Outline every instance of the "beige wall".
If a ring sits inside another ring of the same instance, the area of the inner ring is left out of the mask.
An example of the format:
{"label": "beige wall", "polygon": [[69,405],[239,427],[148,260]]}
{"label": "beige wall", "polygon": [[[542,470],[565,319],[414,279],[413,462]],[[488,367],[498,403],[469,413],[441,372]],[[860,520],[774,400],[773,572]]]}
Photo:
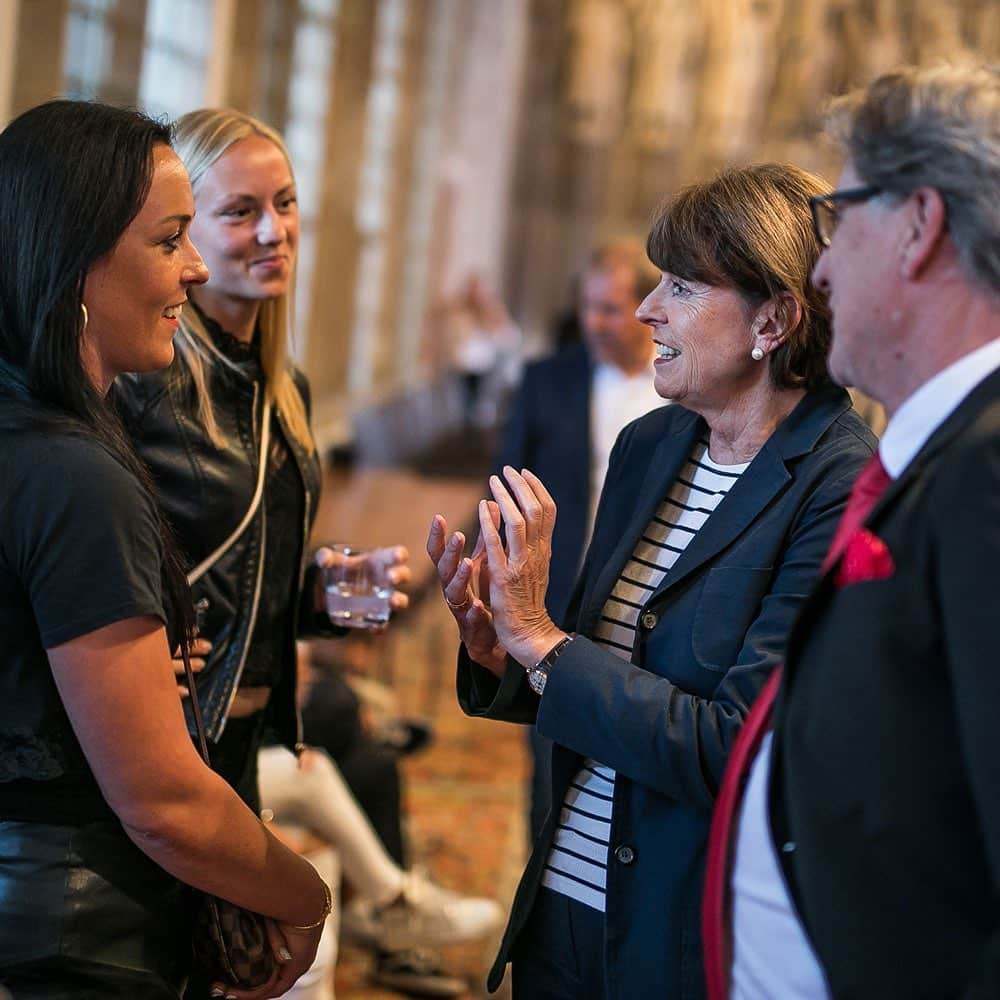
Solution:
{"label": "beige wall", "polygon": [[[654,207],[678,185],[732,161],[778,157],[833,175],[838,167],[816,133],[824,99],[898,61],[966,54],[1000,58],[1000,6],[993,0],[632,0],[196,0],[210,38],[176,38],[193,49],[179,74],[161,73],[157,86],[174,92],[178,80],[194,84],[189,90],[258,114],[287,133],[298,163],[304,220],[295,351],[312,379],[318,428],[323,442],[346,435],[355,410],[427,388],[449,365],[441,307],[472,272],[501,290],[531,349],[542,350],[552,315],[567,299],[568,282],[593,242],[612,235],[644,233]],[[89,9],[89,0],[0,0],[0,118],[64,91],[67,19]],[[116,0],[102,17],[105,65],[91,65],[93,97],[133,102],[151,54],[147,23],[160,0]]]}
{"label": "beige wall", "polygon": [[509,303],[533,343],[541,345],[554,312],[565,301],[568,282],[594,240],[624,233],[644,235],[654,209],[677,186],[733,162],[768,159],[791,161],[835,179],[839,167],[829,146],[817,138],[825,99],[899,63],[969,55],[993,62],[1000,58],[1000,3],[983,0],[696,0],[530,0],[524,79],[524,110],[509,223],[507,286]]}

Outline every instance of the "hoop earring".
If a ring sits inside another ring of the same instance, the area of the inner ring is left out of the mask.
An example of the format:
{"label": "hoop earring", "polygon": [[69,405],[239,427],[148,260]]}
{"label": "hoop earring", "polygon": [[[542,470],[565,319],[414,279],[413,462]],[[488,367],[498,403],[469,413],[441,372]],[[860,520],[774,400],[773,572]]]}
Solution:
{"label": "hoop earring", "polygon": [[86,306],[81,301],[81,309],[83,320],[83,328],[81,332],[85,332],[89,321],[89,316],[88,311]]}
{"label": "hoop earring", "polygon": [[751,357],[756,361],[761,361],[764,357],[764,352],[761,347],[755,346],[751,352]]}

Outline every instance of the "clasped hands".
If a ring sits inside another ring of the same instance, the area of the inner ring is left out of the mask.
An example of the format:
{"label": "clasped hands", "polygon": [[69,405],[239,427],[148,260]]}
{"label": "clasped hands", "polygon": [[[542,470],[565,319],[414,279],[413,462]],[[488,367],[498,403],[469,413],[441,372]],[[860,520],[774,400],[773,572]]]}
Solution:
{"label": "clasped hands", "polygon": [[[480,533],[471,557],[463,557],[465,538],[461,531],[449,534],[446,519],[438,513],[433,519],[427,541],[427,552],[436,567],[444,596],[457,623],[461,639],[472,659],[499,677],[503,675],[508,654],[526,668],[538,662],[566,633],[556,627],[545,609],[544,600],[548,582],[552,534],[556,517],[556,505],[541,480],[527,469],[519,473],[508,465],[502,470],[506,484],[496,475],[489,482],[493,500],[480,500],[478,511]],[[504,526],[505,541],[501,537],[501,519]]]}

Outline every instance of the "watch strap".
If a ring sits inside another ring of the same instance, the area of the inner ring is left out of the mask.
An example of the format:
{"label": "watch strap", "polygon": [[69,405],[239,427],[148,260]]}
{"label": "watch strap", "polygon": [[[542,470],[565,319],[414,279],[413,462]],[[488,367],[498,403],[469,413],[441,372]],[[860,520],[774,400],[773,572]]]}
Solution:
{"label": "watch strap", "polygon": [[548,671],[572,640],[572,636],[563,636],[546,654],[543,658],[534,665],[526,670],[529,685],[539,696],[543,693],[548,677]]}

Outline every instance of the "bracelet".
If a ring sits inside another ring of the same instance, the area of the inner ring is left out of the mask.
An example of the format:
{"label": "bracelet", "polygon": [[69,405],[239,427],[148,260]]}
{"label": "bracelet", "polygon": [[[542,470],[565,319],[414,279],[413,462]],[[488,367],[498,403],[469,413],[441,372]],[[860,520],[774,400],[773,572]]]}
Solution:
{"label": "bracelet", "polygon": [[333,907],[333,899],[331,890],[328,884],[324,881],[322,881],[325,894],[324,910],[322,916],[314,922],[306,925],[287,924],[294,930],[306,931],[315,929],[323,924],[332,911]]}

